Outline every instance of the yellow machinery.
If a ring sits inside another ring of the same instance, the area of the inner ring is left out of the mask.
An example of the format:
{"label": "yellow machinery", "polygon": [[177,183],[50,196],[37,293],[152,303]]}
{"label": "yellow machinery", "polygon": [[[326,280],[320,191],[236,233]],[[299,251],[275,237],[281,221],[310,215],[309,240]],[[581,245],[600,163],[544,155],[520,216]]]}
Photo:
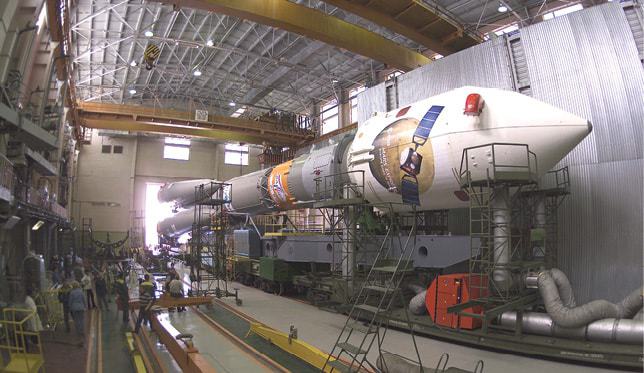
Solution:
{"label": "yellow machinery", "polygon": [[[248,334],[253,333],[263,338],[287,352],[296,356],[311,365],[319,369],[324,368],[324,372],[331,372],[332,368],[328,364],[324,365],[329,355],[315,347],[297,339],[297,332],[293,328],[289,334],[278,331],[258,322],[251,322]],[[335,360],[332,356],[331,361]]]}
{"label": "yellow machinery", "polygon": [[44,371],[44,360],[39,332],[32,331],[31,325],[35,324],[37,312],[27,309],[7,308],[3,310],[3,320],[0,320],[0,324],[2,327],[0,338],[0,350],[7,351],[4,355],[9,357],[8,361],[3,361],[4,368],[0,369],[4,372],[15,373]]}

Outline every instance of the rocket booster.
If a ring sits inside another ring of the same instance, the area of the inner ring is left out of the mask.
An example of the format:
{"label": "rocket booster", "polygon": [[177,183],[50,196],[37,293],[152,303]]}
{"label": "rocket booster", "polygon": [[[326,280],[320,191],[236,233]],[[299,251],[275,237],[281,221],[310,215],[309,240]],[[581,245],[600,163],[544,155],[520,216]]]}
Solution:
{"label": "rocket booster", "polygon": [[[234,193],[228,210],[242,213],[257,214],[309,206],[318,196],[320,185],[329,175],[341,175],[357,185],[364,185],[364,198],[372,204],[389,203],[406,210],[410,204],[415,204],[419,210],[459,208],[469,205],[460,192],[460,186],[452,170],[459,170],[464,149],[492,143],[526,144],[536,156],[536,178],[542,177],[591,132],[593,126],[585,119],[520,93],[497,89],[466,86],[384,113],[377,113],[358,127],[355,133],[349,133],[339,139],[314,144],[309,152],[282,164],[228,180]],[[490,162],[490,154],[483,153],[469,163],[472,168],[485,169]],[[508,151],[503,160],[512,162],[514,157],[525,157],[525,153]]]}

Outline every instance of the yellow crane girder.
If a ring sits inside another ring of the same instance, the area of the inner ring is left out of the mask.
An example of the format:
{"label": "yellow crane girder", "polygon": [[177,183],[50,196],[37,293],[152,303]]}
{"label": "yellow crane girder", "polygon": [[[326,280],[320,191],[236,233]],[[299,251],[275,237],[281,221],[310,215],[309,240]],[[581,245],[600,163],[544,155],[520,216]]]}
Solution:
{"label": "yellow crane girder", "polygon": [[237,17],[302,35],[306,37],[320,41],[384,63],[390,67],[405,71],[409,71],[430,62],[429,58],[420,53],[396,43],[376,33],[317,10],[285,0],[153,0],[166,4],[170,4],[180,7],[196,8]]}
{"label": "yellow crane girder", "polygon": [[293,146],[313,138],[312,132],[305,131],[271,122],[215,115],[209,115],[207,121],[198,121],[194,119],[194,114],[190,112],[137,106],[102,103],[78,102],[79,116],[84,126],[90,128],[124,131],[157,133],[206,138],[217,140],[285,146]]}

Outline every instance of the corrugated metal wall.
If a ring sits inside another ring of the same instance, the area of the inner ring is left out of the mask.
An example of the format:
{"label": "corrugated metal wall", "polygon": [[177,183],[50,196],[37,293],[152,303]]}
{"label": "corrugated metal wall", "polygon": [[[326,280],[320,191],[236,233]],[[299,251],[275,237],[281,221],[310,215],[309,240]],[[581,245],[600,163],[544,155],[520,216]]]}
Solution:
{"label": "corrugated metal wall", "polygon": [[[634,17],[632,8],[615,3],[608,3],[524,28],[516,35],[496,39],[447,57],[398,77],[398,99],[401,106],[466,84],[515,90],[587,118],[594,124],[593,132],[560,163],[569,166],[573,192],[560,208],[560,238],[559,265],[569,276],[580,302],[601,298],[617,300],[642,284],[643,222],[643,179],[644,75],[636,40],[642,29],[641,18]],[[359,98],[359,105],[364,102],[359,122],[365,120],[375,111],[383,111],[385,107],[384,87],[368,89]]]}

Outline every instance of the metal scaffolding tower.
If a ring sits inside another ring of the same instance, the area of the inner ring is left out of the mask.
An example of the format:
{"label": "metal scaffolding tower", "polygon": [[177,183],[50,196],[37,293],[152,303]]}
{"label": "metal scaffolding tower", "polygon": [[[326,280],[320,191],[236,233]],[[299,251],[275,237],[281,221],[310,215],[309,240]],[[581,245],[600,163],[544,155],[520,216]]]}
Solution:
{"label": "metal scaffolding tower", "polygon": [[[408,310],[400,286],[405,276],[413,271],[413,263],[411,259],[415,245],[418,226],[421,216],[412,205],[412,222],[407,233],[402,232],[403,219],[395,213],[391,204],[374,206],[368,205],[364,198],[364,174],[359,170],[358,182],[352,182],[346,173],[326,176],[318,182],[316,207],[327,210],[326,218],[331,226],[332,234],[337,237],[342,249],[341,261],[342,275],[349,283],[353,296],[353,304],[349,312],[347,320],[330,353],[323,369],[342,372],[357,372],[367,365],[372,369],[376,370],[376,365],[367,359],[368,353],[375,344],[381,356],[383,342],[389,327],[389,314],[396,307],[403,306],[419,366],[422,366]],[[363,224],[358,224],[360,213],[375,207],[387,214],[387,233],[377,249],[370,253],[366,250],[365,239],[368,233]],[[361,262],[366,270],[360,277],[357,272]],[[367,256],[362,262],[359,256]],[[372,263],[370,267],[365,264]]]}
{"label": "metal scaffolding tower", "polygon": [[229,230],[228,219],[225,207],[232,199],[231,183],[210,182],[195,187],[195,204],[191,243],[191,290],[193,295],[214,295],[218,297],[235,296],[236,294],[228,290],[228,278],[226,269],[227,257],[225,234]]}

